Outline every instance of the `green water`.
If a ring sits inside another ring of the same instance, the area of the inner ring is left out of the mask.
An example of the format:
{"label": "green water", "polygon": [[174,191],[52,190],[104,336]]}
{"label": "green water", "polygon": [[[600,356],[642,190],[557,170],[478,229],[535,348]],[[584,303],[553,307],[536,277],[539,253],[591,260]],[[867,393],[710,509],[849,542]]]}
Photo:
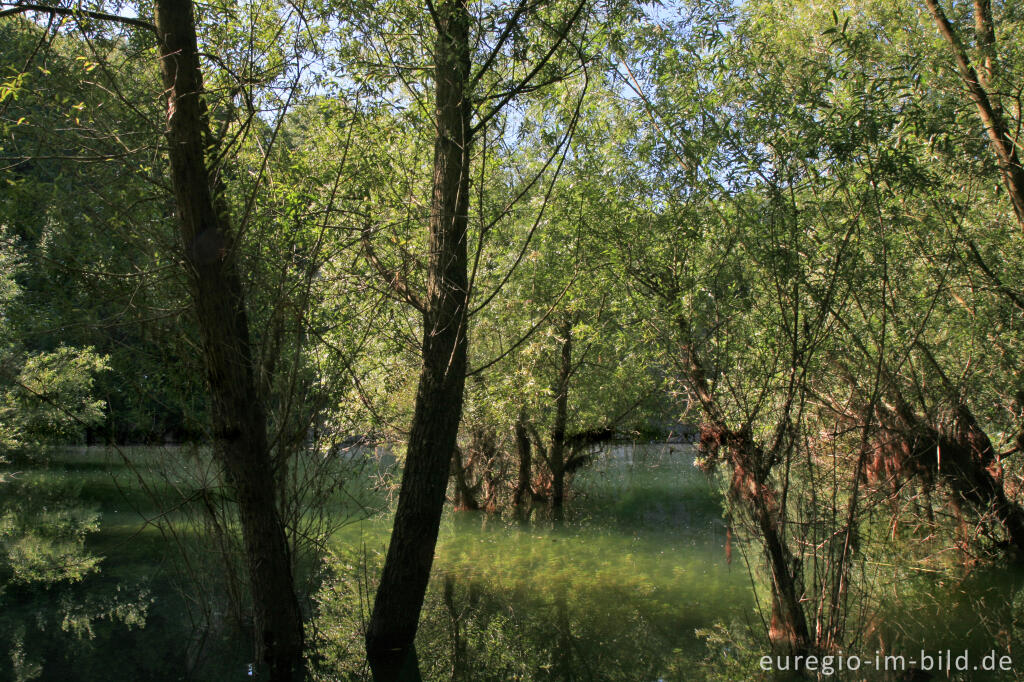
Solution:
{"label": "green water", "polygon": [[[482,513],[448,514],[443,524],[417,644],[421,671],[426,679],[690,679],[694,669],[708,654],[707,644],[696,632],[721,620],[731,621],[754,617],[750,580],[742,565],[726,565],[720,501],[709,481],[693,467],[689,449],[635,456],[633,464],[607,460],[576,478],[568,522],[560,527],[542,519],[525,524],[499,520]],[[337,556],[328,563],[332,570],[321,593],[319,649],[324,658],[318,667],[324,680],[357,678],[367,674],[358,657],[362,641],[350,635],[365,623],[368,586],[359,576],[374,576],[382,561],[387,522],[372,520],[351,527],[334,541]]]}
{"label": "green water", "polygon": [[[717,486],[692,467],[691,451],[649,447],[609,454],[575,477],[565,525],[555,525],[538,510],[527,523],[480,513],[445,513],[416,647],[421,674],[427,680],[746,680],[758,675],[757,661],[765,649],[757,550],[734,543],[732,563],[726,563],[725,532]],[[42,463],[5,466],[0,484],[0,608],[0,680],[244,680],[254,657],[247,637],[244,597],[231,597],[241,559],[202,523],[200,488],[218,494],[205,458],[178,449],[148,448],[119,453],[96,450],[67,451]],[[875,596],[869,608],[852,607],[859,653],[969,648],[974,653],[995,648],[1023,661],[1024,580],[1008,571],[976,571],[963,579],[874,565],[861,569],[862,590]],[[369,679],[362,657],[362,635],[390,527],[386,491],[370,485],[380,472],[360,469],[330,504],[331,517],[341,524],[330,536],[324,558],[300,563],[312,675],[317,680]],[[953,675],[952,679],[983,679],[976,675]]]}

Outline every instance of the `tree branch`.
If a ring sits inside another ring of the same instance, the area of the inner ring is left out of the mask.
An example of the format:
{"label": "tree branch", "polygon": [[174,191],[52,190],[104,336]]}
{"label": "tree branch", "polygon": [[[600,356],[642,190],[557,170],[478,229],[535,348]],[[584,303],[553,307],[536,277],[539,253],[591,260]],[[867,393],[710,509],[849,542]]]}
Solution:
{"label": "tree branch", "polygon": [[35,12],[77,18],[85,17],[96,20],[117,23],[144,29],[156,33],[156,27],[151,23],[141,19],[94,11],[77,8],[70,8],[30,3],[18,3],[8,9],[0,10],[0,18],[30,12]]}
{"label": "tree branch", "polygon": [[567,20],[564,26],[549,49],[524,78],[520,80],[519,84],[509,89],[505,95],[490,111],[480,117],[478,121],[472,128],[471,132],[474,134],[485,126],[489,120],[499,113],[512,99],[522,93],[530,84],[534,77],[543,69],[566,40],[572,28],[578,20],[588,0],[581,0]]}
{"label": "tree branch", "polygon": [[[956,61],[961,78],[977,108],[979,116],[989,138],[1008,193],[1011,199],[1018,222],[1024,229],[1024,172],[1000,111],[994,105],[976,70],[971,64],[967,51],[957,35],[953,26],[936,0],[925,0],[926,5],[940,33],[949,45]],[[982,35],[983,49],[990,53],[995,46],[988,41],[988,36]],[[991,75],[989,71],[993,66],[992,60],[986,59],[984,67],[986,83]],[[982,14],[979,18],[984,33],[988,19]]]}
{"label": "tree branch", "polygon": [[369,262],[381,277],[401,299],[405,301],[422,313],[425,311],[425,304],[422,300],[408,285],[403,275],[396,270],[391,270],[384,265],[377,255],[372,243],[370,225],[362,227],[361,238],[363,247]]}

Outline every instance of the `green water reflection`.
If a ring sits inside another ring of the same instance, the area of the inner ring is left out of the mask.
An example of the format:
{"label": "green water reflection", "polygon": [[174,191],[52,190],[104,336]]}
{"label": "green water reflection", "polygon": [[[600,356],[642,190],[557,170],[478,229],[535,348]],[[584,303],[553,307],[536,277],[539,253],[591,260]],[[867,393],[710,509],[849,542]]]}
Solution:
{"label": "green water reflection", "polygon": [[[506,680],[515,679],[588,679],[625,680],[692,679],[696,667],[708,654],[707,644],[696,632],[719,621],[743,621],[755,617],[749,577],[742,565],[726,565],[720,502],[711,482],[691,466],[692,454],[679,449],[654,448],[608,458],[577,478],[568,523],[557,527],[540,514],[528,525],[477,513],[449,514],[444,521],[416,647],[424,679]],[[374,519],[351,528],[333,544],[337,556],[328,562],[329,574],[319,598],[319,678],[327,680],[357,678],[368,675],[358,658],[361,642],[356,633],[366,619],[367,596],[373,589],[360,576],[374,576],[382,559],[387,525]]]}
{"label": "green water reflection", "polygon": [[[759,550],[735,545],[732,563],[727,563],[721,501],[714,484],[693,468],[691,452],[677,448],[617,449],[577,476],[566,523],[557,527],[538,509],[528,523],[479,513],[445,514],[417,645],[420,672],[426,680],[745,680],[759,677],[758,659],[765,651],[762,616],[755,597],[765,600],[766,588],[757,578]],[[224,564],[211,555],[209,542],[153,495],[164,487],[179,496],[193,478],[170,479],[144,467],[131,468],[105,451],[68,452],[45,463],[6,465],[0,489],[0,680],[244,680],[253,657],[244,620],[229,597]],[[861,566],[856,594],[871,594],[871,602],[851,606],[851,648],[864,655],[967,648],[976,656],[992,650],[1024,660],[1024,580],[1014,571],[988,569],[960,578],[885,565]],[[322,564],[303,567],[311,671],[315,680],[368,680],[361,641],[391,522],[387,512],[348,524],[331,538]],[[384,507],[386,496],[371,489],[366,477],[339,499],[336,515],[351,517],[362,507]],[[136,450],[132,456],[183,472],[196,461],[175,449]],[[899,675],[858,675],[833,679],[903,679]],[[985,679],[976,673],[952,673],[949,679]],[[161,523],[146,525],[141,520],[160,516]],[[1012,672],[988,679],[1016,679]],[[752,581],[744,554],[756,571]],[[354,491],[361,504],[348,505]]]}

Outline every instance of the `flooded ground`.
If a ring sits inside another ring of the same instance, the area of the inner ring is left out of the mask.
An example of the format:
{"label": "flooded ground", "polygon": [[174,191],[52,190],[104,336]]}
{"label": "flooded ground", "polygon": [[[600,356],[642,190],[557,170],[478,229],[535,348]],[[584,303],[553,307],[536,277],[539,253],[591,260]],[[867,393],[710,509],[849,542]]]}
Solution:
{"label": "flooded ground", "polygon": [[[750,679],[764,650],[762,608],[766,592],[757,577],[758,549],[735,542],[728,563],[721,500],[715,484],[694,468],[689,445],[614,447],[574,478],[566,523],[557,526],[539,509],[526,521],[479,513],[446,513],[417,643],[420,672],[427,680],[635,680]],[[244,604],[234,549],[198,513],[218,489],[197,484],[210,474],[201,457],[177,449],[151,448],[118,453],[97,450],[64,452],[46,465],[7,467],[2,485],[3,590],[0,594],[0,680],[251,680]],[[861,654],[968,649],[979,657],[990,649],[1013,657],[1021,640],[1024,587],[1019,575],[1002,570],[978,570],[963,578],[871,565],[860,572],[873,602],[852,620]],[[362,468],[329,512],[341,526],[332,533],[322,562],[299,566],[306,585],[311,669],[319,680],[367,679],[361,637],[390,527],[386,493],[371,485],[381,471]],[[835,679],[900,678],[849,673]],[[952,679],[982,679],[979,674],[953,674]],[[1016,679],[1012,672],[991,679]]]}
{"label": "flooded ground", "polygon": [[[425,679],[690,679],[709,651],[701,632],[719,623],[755,617],[750,579],[743,563],[726,564],[720,501],[710,481],[694,468],[689,446],[616,449],[577,477],[566,523],[558,527],[539,511],[529,522],[503,521],[479,512],[447,514],[441,531],[431,586],[417,643],[421,671]],[[358,658],[360,639],[351,637],[367,616],[365,584],[358,575],[374,575],[382,560],[386,527],[373,520],[352,526],[336,540],[332,574],[320,594],[321,679],[344,679],[366,673]]]}

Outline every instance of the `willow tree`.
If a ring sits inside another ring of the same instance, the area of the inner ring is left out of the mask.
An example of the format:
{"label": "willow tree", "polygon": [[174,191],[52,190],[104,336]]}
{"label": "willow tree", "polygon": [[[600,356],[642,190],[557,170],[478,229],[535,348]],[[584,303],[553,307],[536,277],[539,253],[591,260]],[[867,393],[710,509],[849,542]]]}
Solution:
{"label": "willow tree", "polygon": [[[165,142],[165,167],[177,225],[178,262],[183,266],[190,305],[200,337],[199,351],[207,382],[214,456],[221,466],[236,502],[252,599],[258,661],[265,663],[271,680],[292,680],[303,675],[303,624],[292,572],[292,557],[280,511],[278,473],[268,432],[267,393],[259,383],[260,365],[254,353],[241,254],[242,235],[250,217],[247,210],[236,223],[227,194],[225,160],[238,149],[231,146],[250,129],[254,112],[242,126],[223,115],[215,130],[200,52],[196,14],[191,0],[161,0],[153,5],[154,19],[118,16],[104,11],[103,6],[71,8],[44,4],[14,3],[0,15],[32,13],[75,23],[87,35],[97,27],[117,25],[137,34],[130,38],[145,47],[134,54],[155,57],[146,67],[161,73],[164,111],[158,132]],[[116,74],[100,56],[96,56],[102,83],[111,96],[125,98]],[[235,124],[232,138],[223,134]],[[112,43],[128,39],[114,35]],[[252,87],[253,80],[237,87]]]}
{"label": "willow tree", "polygon": [[[554,3],[520,2],[481,6],[477,17],[466,0],[448,0],[428,5],[421,38],[433,47],[424,57],[429,63],[430,83],[410,87],[405,71],[391,72],[393,82],[415,94],[432,90],[432,106],[421,101],[434,146],[430,169],[425,266],[418,286],[405,267],[391,268],[372,242],[373,229],[365,232],[366,255],[397,296],[422,316],[421,365],[393,531],[366,638],[368,656],[377,674],[385,680],[398,675],[410,656],[430,572],[460,420],[468,362],[468,333],[475,299],[485,306],[498,291],[473,292],[474,274],[490,230],[537,184],[548,166],[524,180],[496,215],[471,226],[471,190],[486,192],[486,187],[470,187],[478,145],[503,135],[487,131],[503,118],[505,110],[520,97],[582,73],[588,58],[584,34],[585,20],[592,11],[587,0]],[[402,54],[402,48],[384,40],[383,55]],[[563,134],[555,154],[563,154],[568,134]]]}
{"label": "willow tree", "polygon": [[289,548],[278,508],[274,469],[267,436],[267,415],[258,393],[244,290],[238,266],[238,235],[231,223],[222,184],[211,156],[216,156],[203,95],[204,89],[196,33],[196,23],[191,0],[159,0],[155,6],[156,32],[168,113],[166,135],[180,233],[202,345],[212,405],[214,448],[235,490],[249,570],[257,635],[272,680],[292,680],[302,670],[303,624],[294,584]]}
{"label": "willow tree", "polygon": [[[633,176],[663,200],[631,221],[621,220],[622,264],[639,294],[659,307],[650,324],[677,360],[676,378],[702,422],[704,463],[725,462],[730,519],[759,541],[771,596],[766,635],[778,646],[797,651],[838,649],[861,633],[848,631],[852,601],[877,599],[850,571],[867,555],[912,560],[891,541],[906,512],[882,520],[881,500],[925,506],[919,540],[937,545],[913,559],[947,571],[934,554],[1020,548],[1022,506],[1001,472],[1018,466],[1000,457],[1016,450],[1020,345],[1016,255],[996,272],[994,254],[1021,252],[1007,228],[1014,221],[1006,199],[996,200],[1008,176],[978,132],[974,111],[963,112],[963,75],[932,67],[949,57],[928,16],[911,8],[866,0],[844,14],[795,2],[793,14],[780,14],[774,2],[750,2],[736,14],[694,13],[683,34],[647,29],[644,57],[619,64],[624,85],[635,92],[637,113],[651,122],[636,144],[645,159]],[[931,512],[936,488],[954,519],[972,515],[995,541],[956,540],[954,523],[942,529]],[[1003,79],[1020,67],[1008,57],[998,64]],[[980,55],[986,51],[986,21],[981,21]],[[680,51],[700,59],[679,60]]]}

